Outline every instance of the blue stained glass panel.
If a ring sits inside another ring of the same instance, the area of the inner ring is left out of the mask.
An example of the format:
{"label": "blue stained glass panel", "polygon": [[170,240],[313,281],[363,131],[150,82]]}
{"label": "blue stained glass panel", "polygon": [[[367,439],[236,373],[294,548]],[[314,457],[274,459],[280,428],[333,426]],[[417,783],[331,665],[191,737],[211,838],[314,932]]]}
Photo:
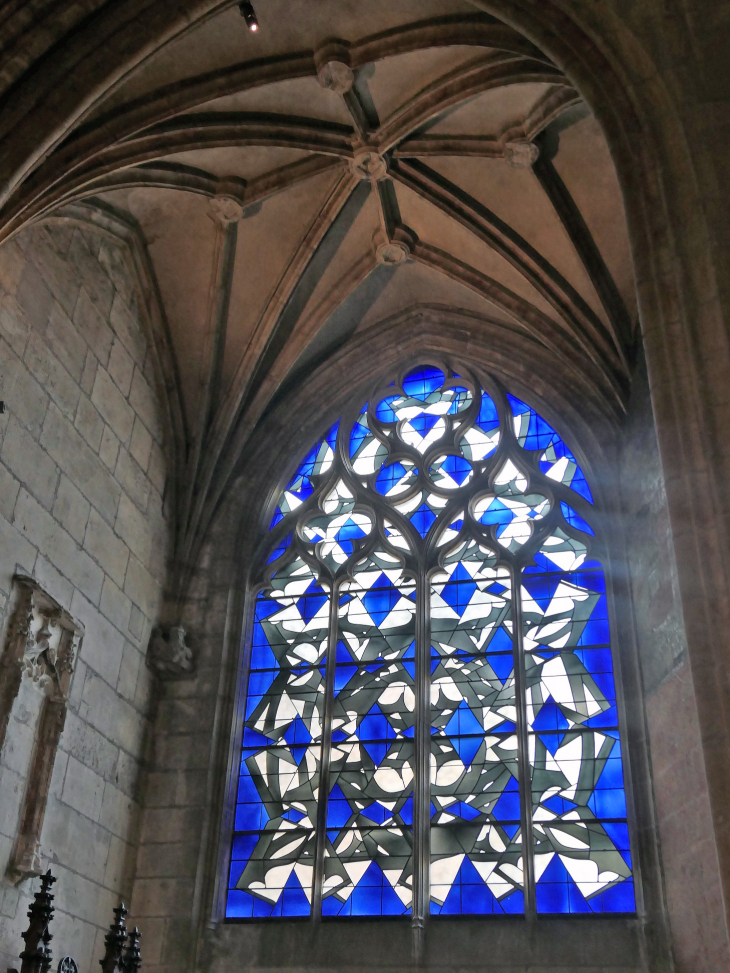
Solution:
{"label": "blue stained glass panel", "polygon": [[378,403],[376,410],[376,416],[381,422],[388,423],[396,422],[398,417],[393,408],[394,404],[401,400],[399,396],[389,396]]}
{"label": "blue stained glass panel", "polygon": [[564,502],[560,502],[561,510],[568,524],[574,528],[590,535],[594,537],[594,531],[590,526],[574,509]]}
{"label": "blue stained glass panel", "polygon": [[273,562],[285,553],[290,545],[292,536],[291,533],[285,536],[275,547],[267,559],[267,564]]}
{"label": "blue stained glass panel", "polygon": [[432,656],[436,662],[431,678],[432,733],[431,808],[431,914],[504,914],[524,910],[522,849],[519,839],[520,805],[515,721],[514,660],[510,630],[511,592],[509,572],[497,566],[497,558],[468,541],[448,559],[444,571],[434,577],[431,588]]}
{"label": "blue stained glass panel", "polygon": [[320,611],[328,612],[328,597],[310,574],[300,571],[298,585],[303,590],[299,598],[261,594],[257,600],[244,720],[243,748],[237,791],[230,884],[226,915],[231,918],[308,915],[310,910],[323,710],[323,675],[316,663],[325,657],[327,630],[315,622]]}
{"label": "blue stained glass panel", "polygon": [[549,477],[570,487],[591,503],[593,498],[586,479],[576,459],[555,430],[529,406],[513,396],[508,394],[509,403],[512,411],[515,431],[519,444],[526,450],[541,450],[540,469]]}
{"label": "blue stained glass panel", "polygon": [[528,405],[508,393],[507,397],[514,417],[515,434],[520,445],[527,450],[545,450],[556,440],[560,438],[554,429]]}
{"label": "blue stained glass panel", "polygon": [[453,400],[448,411],[448,415],[455,415],[463,411],[470,403],[472,399],[471,393],[466,387],[460,386],[453,386],[450,390],[453,396]]}
{"label": "blue stained glass panel", "polygon": [[403,463],[397,462],[383,467],[376,479],[376,488],[380,494],[387,496],[400,494],[410,489],[418,476],[418,469],[411,463]]}
{"label": "blue stained glass panel", "polygon": [[350,435],[349,450],[354,472],[362,476],[367,476],[379,469],[387,456],[387,447],[370,431],[367,412],[363,412],[353,426]]}
{"label": "blue stained glass panel", "polygon": [[325,473],[334,464],[336,441],[339,424],[339,419],[321,439],[317,441],[307,454],[281,496],[271,522],[270,529],[274,527],[284,516],[294,510],[312,494],[314,486],[311,477]]}
{"label": "blue stained glass panel", "polygon": [[431,527],[436,520],[437,516],[428,504],[424,503],[411,515],[410,520],[421,537],[425,537],[428,533]]}
{"label": "blue stained glass panel", "polygon": [[472,462],[484,460],[495,451],[500,440],[500,426],[498,413],[494,401],[481,389],[481,399],[479,415],[474,425],[464,432],[464,436],[460,443],[461,450],[466,459]]}
{"label": "blue stained glass panel", "polygon": [[520,914],[524,911],[524,897],[522,891],[516,891],[507,883],[498,881],[499,873],[491,869],[491,865],[479,862],[475,865],[469,857],[462,855],[460,863],[458,853],[454,858],[454,864],[458,863],[458,871],[452,879],[450,872],[446,877],[451,880],[443,887],[433,882],[434,896],[431,903],[431,915],[497,915]]}
{"label": "blue stained glass panel", "polygon": [[410,911],[412,891],[412,832],[413,730],[415,713],[413,674],[415,615],[414,586],[398,567],[383,572],[383,552],[375,552],[356,569],[354,582],[347,582],[339,600],[340,636],[336,657],[330,785],[327,812],[327,849],[323,895],[323,915],[404,915]]}
{"label": "blue stained glass panel", "polygon": [[[396,854],[388,864],[396,867],[384,870],[375,858],[381,842],[390,843],[392,839],[392,831],[383,829],[368,831],[350,832],[339,838],[333,849],[338,855],[338,861],[342,862],[344,874],[340,875],[331,870],[325,881],[334,892],[323,899],[322,912],[323,916],[404,916],[410,914],[410,895],[406,895],[406,887],[397,881],[395,887],[388,873],[403,872],[411,859]],[[342,847],[349,838],[348,848],[343,852]],[[334,882],[338,878],[342,880]]]}
{"label": "blue stained glass panel", "polygon": [[623,768],[618,737],[614,685],[603,572],[596,569],[523,576],[523,599],[528,731],[530,735],[536,897],[538,913],[585,914],[636,910],[628,838]]}
{"label": "blue stained glass panel", "polygon": [[478,425],[486,432],[490,432],[499,425],[499,417],[496,406],[492,398],[482,389],[480,410],[477,420]]}
{"label": "blue stained glass panel", "polygon": [[[341,438],[346,454],[337,453],[338,422],[310,449],[280,498],[272,526],[306,503],[307,515],[280,528],[287,536],[260,550],[270,566],[257,577],[269,587],[256,599],[248,665],[226,915],[232,919],[310,916],[316,859],[324,862],[321,890],[323,916],[408,916],[412,906],[414,819],[417,661],[430,666],[430,908],[433,916],[523,914],[526,853],[532,855],[538,912],[565,915],[634,912],[635,902],[605,580],[600,563],[590,557],[594,530],[586,504],[565,502],[568,488],[592,505],[594,499],[581,467],[556,430],[528,405],[495,387],[491,398],[471,376],[428,365],[412,371],[381,400],[363,407]],[[404,567],[428,573],[430,661],[416,645],[416,582]],[[324,711],[332,722],[328,793],[319,793]],[[521,780],[518,727],[525,719],[529,741],[529,775]],[[532,808],[533,847],[522,847],[524,804]],[[513,643],[512,604],[519,597],[523,624],[521,640]],[[515,436],[504,436],[499,416],[508,416]],[[336,620],[336,640],[328,645],[330,628]],[[517,673],[525,690],[516,696]],[[480,492],[466,493],[473,480]]]}
{"label": "blue stained glass panel", "polygon": [[424,400],[434,392],[441,388],[445,377],[443,372],[439,369],[427,367],[427,368],[418,369],[408,374],[403,381],[403,389],[406,395]]}
{"label": "blue stained glass panel", "polygon": [[586,479],[577,461],[564,442],[556,437],[555,439],[542,455],[539,462],[540,470],[550,478],[562,483],[577,492],[587,500],[593,504],[593,497]]}

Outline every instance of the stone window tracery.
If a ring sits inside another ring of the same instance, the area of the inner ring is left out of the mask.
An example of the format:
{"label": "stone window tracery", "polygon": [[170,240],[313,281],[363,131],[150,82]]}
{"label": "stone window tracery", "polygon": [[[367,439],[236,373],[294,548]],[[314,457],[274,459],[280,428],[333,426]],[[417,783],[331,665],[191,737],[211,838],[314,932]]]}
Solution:
{"label": "stone window tracery", "polygon": [[252,584],[252,634],[249,641],[226,915],[230,919],[299,916],[411,916],[417,923],[427,915],[632,913],[635,903],[601,539],[596,536],[593,497],[579,463],[555,430],[528,405],[506,392],[495,379],[438,363],[421,366],[380,390],[358,412],[344,415],[311,449],[278,499]]}

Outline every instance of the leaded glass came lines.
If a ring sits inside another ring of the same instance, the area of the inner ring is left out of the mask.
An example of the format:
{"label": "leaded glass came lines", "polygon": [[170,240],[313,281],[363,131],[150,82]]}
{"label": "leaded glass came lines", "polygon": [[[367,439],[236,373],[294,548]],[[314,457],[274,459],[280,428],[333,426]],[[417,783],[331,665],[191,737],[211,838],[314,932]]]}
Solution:
{"label": "leaded glass came lines", "polygon": [[494,554],[470,540],[446,558],[445,569],[434,575],[431,585],[431,740],[431,913],[436,914],[493,914],[523,912],[524,905],[517,753],[516,712],[510,571],[498,565]]}
{"label": "leaded glass came lines", "polygon": [[312,447],[277,501],[270,532],[259,550],[247,675],[227,910],[228,918],[387,916],[613,913],[635,911],[621,744],[600,539],[592,526],[593,496],[578,462],[552,426],[491,379],[428,364],[381,388],[349,424],[338,422]]}
{"label": "leaded glass came lines", "polygon": [[401,915],[409,912],[412,898],[412,786],[413,778],[415,586],[405,579],[396,560],[377,551],[358,566],[353,580],[340,586],[339,631],[335,668],[330,787],[327,814],[327,836],[322,915]]}
{"label": "leaded glass came lines", "polygon": [[322,663],[326,654],[330,599],[306,565],[294,563],[285,591],[297,590],[298,597],[287,597],[279,589],[257,598],[250,664],[238,786],[229,906],[238,916],[308,915],[310,908],[324,707]]}

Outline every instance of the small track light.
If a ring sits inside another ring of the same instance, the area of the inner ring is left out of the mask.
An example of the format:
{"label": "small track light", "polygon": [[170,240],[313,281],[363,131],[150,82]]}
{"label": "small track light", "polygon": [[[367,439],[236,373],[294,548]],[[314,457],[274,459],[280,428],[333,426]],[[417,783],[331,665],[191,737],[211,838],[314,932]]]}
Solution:
{"label": "small track light", "polygon": [[238,8],[241,15],[245,20],[247,26],[250,31],[255,32],[258,30],[259,25],[253,5],[249,0],[243,0],[245,1],[240,3]]}

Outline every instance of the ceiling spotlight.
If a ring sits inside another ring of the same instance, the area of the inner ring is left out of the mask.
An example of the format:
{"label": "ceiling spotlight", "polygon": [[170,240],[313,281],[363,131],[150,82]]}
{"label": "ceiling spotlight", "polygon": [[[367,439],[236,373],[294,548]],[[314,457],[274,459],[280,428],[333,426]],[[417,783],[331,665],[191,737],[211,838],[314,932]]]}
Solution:
{"label": "ceiling spotlight", "polygon": [[246,24],[250,31],[254,32],[258,30],[259,25],[253,5],[249,0],[244,0],[244,2],[239,3],[239,13],[244,17]]}

